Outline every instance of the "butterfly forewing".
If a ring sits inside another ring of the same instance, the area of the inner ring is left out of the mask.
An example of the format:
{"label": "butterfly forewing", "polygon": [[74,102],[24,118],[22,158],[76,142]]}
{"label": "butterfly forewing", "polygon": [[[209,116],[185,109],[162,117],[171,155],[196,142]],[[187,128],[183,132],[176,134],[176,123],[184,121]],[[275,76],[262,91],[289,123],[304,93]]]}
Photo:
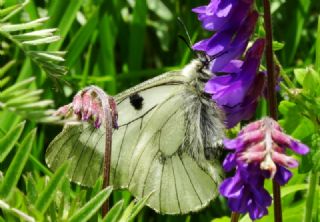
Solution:
{"label": "butterfly forewing", "polygon": [[[153,193],[146,204],[160,213],[173,214],[182,214],[201,209],[209,203],[217,194],[217,187],[221,179],[221,168],[218,162],[214,159],[207,160],[204,155],[205,151],[204,144],[210,144],[209,148],[214,150],[216,141],[221,140],[223,133],[210,133],[214,138],[201,138],[208,133],[201,131],[207,127],[199,127],[200,123],[199,118],[189,118],[195,116],[201,116],[202,102],[199,96],[201,92],[192,85],[188,85],[189,79],[180,72],[170,72],[138,85],[116,96],[117,108],[119,115],[118,125],[119,129],[113,132],[110,182],[116,188],[127,188],[135,197],[140,198]],[[91,187],[102,174],[104,150],[105,128],[96,129],[87,123],[82,124],[66,124],[65,128],[50,144],[46,154],[46,163],[54,170],[65,161],[71,162],[71,169],[68,176],[72,181]],[[217,115],[205,115],[209,122],[208,126],[218,123],[220,128],[222,124]]]}

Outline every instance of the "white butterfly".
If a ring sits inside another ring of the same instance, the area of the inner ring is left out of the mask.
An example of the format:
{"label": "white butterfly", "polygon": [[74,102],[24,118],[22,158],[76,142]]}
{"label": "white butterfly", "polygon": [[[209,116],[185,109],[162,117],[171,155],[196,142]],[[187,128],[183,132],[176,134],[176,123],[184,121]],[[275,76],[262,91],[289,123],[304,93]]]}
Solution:
{"label": "white butterfly", "polygon": [[[199,60],[194,60],[181,71],[169,72],[142,83],[115,96],[119,117],[118,121],[119,129],[113,131],[112,142],[111,169],[110,181],[114,188],[126,188],[138,199],[154,192],[146,204],[156,211],[165,214],[182,214],[200,210],[209,204],[218,194],[218,186],[222,178],[221,164],[218,160],[224,134],[223,115],[215,104],[203,90],[205,83],[212,75]],[[46,154],[46,162],[51,169],[55,170],[65,161],[72,162],[69,177],[72,181],[87,186],[92,186],[103,173],[103,165],[105,130],[104,126],[97,129],[86,122],[80,125],[66,124],[63,130],[50,144]]]}

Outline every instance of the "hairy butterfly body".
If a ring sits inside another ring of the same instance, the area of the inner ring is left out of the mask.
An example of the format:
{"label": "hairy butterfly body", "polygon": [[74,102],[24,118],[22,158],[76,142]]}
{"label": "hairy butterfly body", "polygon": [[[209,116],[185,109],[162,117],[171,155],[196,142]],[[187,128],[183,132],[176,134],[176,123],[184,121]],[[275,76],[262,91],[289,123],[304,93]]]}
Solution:
{"label": "hairy butterfly body", "polygon": [[[119,129],[113,131],[112,142],[111,171],[110,179],[114,188],[127,188],[137,199],[154,192],[146,204],[156,211],[165,214],[183,214],[203,209],[218,193],[218,186],[222,178],[221,167],[218,158],[224,134],[223,115],[213,101],[203,92],[204,84],[210,77],[210,73],[205,70],[201,61],[194,60],[182,70],[169,72],[133,87],[115,96],[119,117],[118,121]],[[103,126],[97,129],[88,123],[74,124],[65,124],[64,129],[50,144],[46,154],[46,161],[50,168],[56,170],[64,161],[71,161],[69,176],[70,180],[85,186],[92,186],[103,173],[103,165],[105,130]]]}

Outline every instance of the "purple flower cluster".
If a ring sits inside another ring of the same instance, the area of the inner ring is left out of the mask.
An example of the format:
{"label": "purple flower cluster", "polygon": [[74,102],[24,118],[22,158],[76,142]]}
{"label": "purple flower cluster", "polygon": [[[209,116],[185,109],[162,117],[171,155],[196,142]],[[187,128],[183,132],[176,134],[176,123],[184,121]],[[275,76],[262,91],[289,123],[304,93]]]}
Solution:
{"label": "purple flower cluster", "polygon": [[195,8],[192,11],[198,14],[198,18],[202,23],[203,28],[210,31],[215,31],[211,38],[200,41],[193,46],[193,49],[205,52],[212,60],[210,63],[210,70],[215,74],[212,79],[208,81],[205,87],[205,91],[211,95],[213,100],[221,107],[226,115],[226,124],[229,129],[242,120],[248,120],[253,116],[258,102],[258,99],[262,94],[264,86],[265,76],[258,71],[264,47],[264,40],[260,39],[256,41],[246,55],[243,61],[240,58],[246,49],[251,36],[254,31],[256,22],[258,18],[258,12],[252,9],[253,0],[211,0],[208,5]]}
{"label": "purple flower cluster", "polygon": [[249,212],[251,219],[255,220],[263,216],[268,213],[267,208],[271,203],[271,198],[267,191],[263,187],[265,178],[272,178],[280,185],[286,184],[293,174],[287,168],[297,167],[298,163],[295,159],[286,155],[286,149],[287,147],[299,154],[305,154],[309,152],[309,148],[303,144],[284,133],[278,123],[269,117],[263,119],[252,123],[243,128],[235,139],[229,140],[225,140],[224,144],[227,149],[235,151],[232,153],[228,154],[223,164],[224,170],[229,171],[235,168],[236,172],[235,176],[227,179],[220,185],[220,193],[224,196],[228,198],[229,207],[234,211],[240,213],[244,213]]}

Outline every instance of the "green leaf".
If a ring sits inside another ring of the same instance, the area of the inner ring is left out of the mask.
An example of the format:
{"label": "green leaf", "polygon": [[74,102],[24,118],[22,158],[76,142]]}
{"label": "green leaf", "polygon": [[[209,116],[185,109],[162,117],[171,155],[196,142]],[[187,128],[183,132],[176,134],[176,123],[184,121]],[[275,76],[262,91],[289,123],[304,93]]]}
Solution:
{"label": "green leaf", "polygon": [[294,103],[286,100],[280,102],[279,108],[279,112],[283,115],[283,120],[282,118],[279,122],[286,131],[294,137],[301,140],[310,136],[313,134],[315,129],[312,121],[301,114],[299,107]]}
{"label": "green leaf", "polygon": [[213,219],[212,222],[230,222],[231,218],[230,217],[224,216],[224,217]]}
{"label": "green leaf", "polygon": [[61,166],[55,173],[50,180],[43,191],[40,195],[35,204],[36,209],[37,209],[42,213],[44,213],[48,208],[50,204],[53,200],[56,192],[60,187],[62,183],[66,177],[67,172],[69,166],[67,161],[66,163]]}
{"label": "green leaf", "polygon": [[4,65],[4,66],[0,68],[0,77],[3,77],[6,72],[14,65],[16,64],[16,61],[14,60],[12,60],[10,61]]}
{"label": "green leaf", "polygon": [[25,121],[23,122],[22,122],[9,131],[5,136],[0,139],[0,163],[5,159],[19,139],[21,134],[23,130],[25,125]]}
{"label": "green leaf", "polygon": [[107,215],[103,218],[102,222],[118,222],[120,218],[121,213],[123,209],[124,204],[124,200],[121,200],[117,202],[110,210]]}
{"label": "green leaf", "polygon": [[281,42],[275,41],[272,42],[273,51],[278,51],[282,49],[283,49],[285,44]]}
{"label": "green leaf", "polygon": [[287,186],[282,188],[281,191],[281,198],[283,198],[288,195],[292,193],[294,193],[298,191],[307,190],[308,188],[308,184],[294,184],[296,185]]}
{"label": "green leaf", "polygon": [[300,68],[298,69],[294,69],[294,72],[295,78],[300,85],[303,86],[303,83],[305,78],[307,74],[307,70],[304,68]]}
{"label": "green leaf", "polygon": [[26,41],[23,41],[22,44],[27,45],[34,45],[34,46],[36,45],[47,44],[55,42],[60,40],[61,39],[60,36],[49,36],[51,37],[47,37],[39,39]]}
{"label": "green leaf", "polygon": [[315,72],[316,71],[311,68],[308,68],[307,71],[306,75],[303,81],[303,88],[308,91],[315,93],[316,96],[318,94],[320,81],[319,73]]}
{"label": "green leaf", "polygon": [[132,23],[130,27],[129,48],[128,51],[129,55],[128,60],[128,65],[130,70],[139,70],[142,64],[142,59],[144,48],[145,31],[146,27],[147,7],[146,0],[141,0],[139,1],[135,1],[135,5],[133,15],[133,19]]}
{"label": "green leaf", "polygon": [[3,17],[7,15],[13,11],[14,11],[20,7],[21,7],[21,4],[15,4],[17,5],[13,5],[0,10],[0,17]]}
{"label": "green leaf", "polygon": [[136,200],[132,201],[129,205],[125,210],[119,222],[125,222],[134,220],[134,219],[141,210],[145,205],[148,200],[153,193],[150,193],[150,194],[141,199],[135,203]]}
{"label": "green leaf", "polygon": [[76,17],[76,15],[81,6],[83,2],[83,0],[71,0],[67,2],[69,3],[68,7],[63,14],[63,16],[61,20],[60,21],[58,28],[60,30],[60,34],[63,38],[61,39],[63,40],[50,45],[48,48],[48,51],[54,51],[59,50],[63,42],[63,41],[67,35],[68,31],[70,30],[71,26],[74,21]]}
{"label": "green leaf", "polygon": [[24,80],[20,82],[16,83],[13,85],[4,90],[5,91],[0,92],[0,99],[4,98],[4,97],[8,96],[12,93],[16,92],[18,90],[26,88],[29,84],[35,80],[34,76],[33,78],[32,76],[31,78]]}
{"label": "green leaf", "polygon": [[97,9],[84,26],[81,27],[78,31],[73,37],[68,47],[68,53],[66,58],[66,62],[70,68],[71,67],[72,67],[79,58],[84,49],[92,35],[97,25],[98,21],[98,16],[99,14]]}
{"label": "green leaf", "polygon": [[16,35],[13,36],[13,38],[20,41],[33,40],[37,38],[41,38],[50,37],[54,35],[53,33],[57,31],[56,27],[51,29],[44,29],[30,32],[22,34]]}
{"label": "green leaf", "polygon": [[6,211],[8,211],[12,214],[19,217],[24,221],[31,222],[35,222],[36,220],[34,218],[20,210],[21,209],[13,208],[8,204],[5,202],[1,200],[0,201],[0,208]]}
{"label": "green leaf", "polygon": [[6,197],[10,195],[12,191],[15,187],[18,182],[24,167],[29,157],[35,137],[36,133],[36,129],[34,129],[25,137],[24,138],[19,147],[13,159],[10,164],[8,169],[2,182],[0,186],[0,196],[2,197]]}
{"label": "green leaf", "polygon": [[284,6],[287,10],[287,18],[290,18],[290,21],[287,26],[280,30],[282,31],[285,38],[285,47],[283,51],[283,60],[285,61],[285,65],[291,64],[293,60],[297,50],[300,43],[301,38],[305,21],[308,17],[310,6],[311,0],[296,0],[294,4],[292,4],[292,1],[287,1],[285,5]]}
{"label": "green leaf", "polygon": [[100,208],[105,201],[107,200],[110,195],[112,191],[112,187],[107,187],[101,191],[93,198],[75,213],[68,221],[71,222],[85,222],[89,220]]}
{"label": "green leaf", "polygon": [[12,32],[24,30],[31,29],[41,26],[43,23],[49,19],[49,17],[45,17],[41,18],[34,20],[30,22],[17,24],[7,24],[0,26],[0,31],[7,32]]}
{"label": "green leaf", "polygon": [[132,209],[131,214],[129,218],[129,221],[133,221],[134,219],[142,209],[144,207],[146,203],[153,193],[151,193],[149,194],[143,198],[138,201],[134,206]]}
{"label": "green leaf", "polygon": [[317,30],[316,43],[316,53],[315,64],[315,68],[319,73],[320,71],[320,15],[318,18],[318,26]]}

